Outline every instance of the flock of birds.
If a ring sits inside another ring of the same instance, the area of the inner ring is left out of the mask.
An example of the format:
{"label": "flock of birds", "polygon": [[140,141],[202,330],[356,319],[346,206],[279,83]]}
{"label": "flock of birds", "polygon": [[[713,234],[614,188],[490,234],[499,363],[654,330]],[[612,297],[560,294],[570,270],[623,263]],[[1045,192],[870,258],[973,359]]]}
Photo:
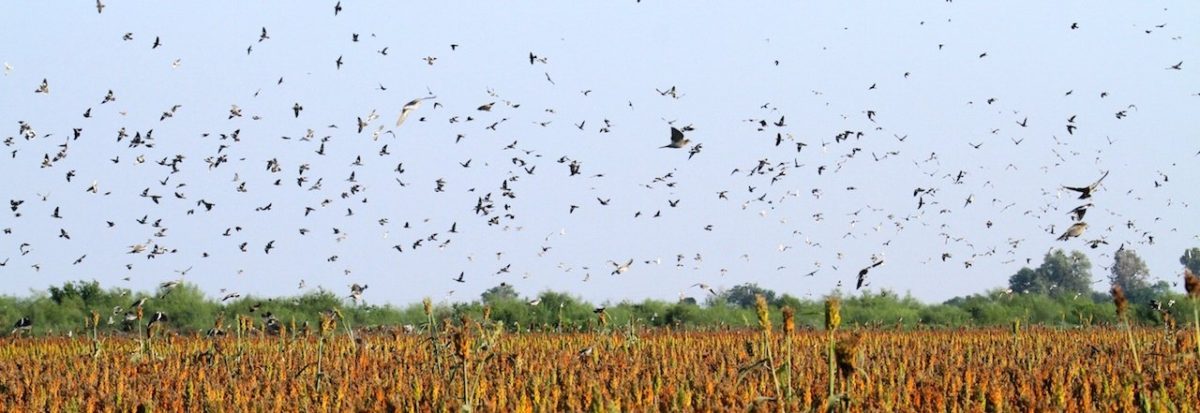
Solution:
{"label": "flock of birds", "polygon": [[[45,263],[40,251],[79,251],[67,263],[55,263],[58,271],[82,270],[97,255],[122,262],[125,282],[140,274],[157,280],[162,295],[179,285],[195,265],[222,268],[209,262],[255,253],[255,260],[273,259],[272,251],[291,243],[284,260],[338,267],[341,256],[299,246],[305,237],[329,237],[339,243],[348,239],[351,223],[370,222],[382,235],[372,242],[399,256],[454,249],[460,237],[480,239],[551,225],[563,228],[538,239],[531,255],[514,254],[505,240],[490,246],[495,250],[465,252],[467,262],[493,255],[497,263],[493,275],[446,269],[446,278],[455,282],[509,283],[527,261],[555,256],[556,240],[568,237],[568,227],[614,219],[593,217],[571,221],[580,209],[628,207],[633,220],[660,218],[699,200],[680,195],[679,187],[707,184],[678,165],[641,183],[615,182],[652,191],[647,195],[613,192],[585,200],[563,194],[558,204],[541,207],[565,211],[566,219],[549,223],[519,215],[518,196],[535,191],[553,200],[557,190],[527,183],[547,174],[562,174],[572,185],[596,187],[610,178],[587,164],[604,153],[547,154],[538,141],[565,133],[616,134],[619,118],[583,119],[559,129],[554,108],[532,109],[489,88],[483,101],[469,104],[440,100],[433,90],[401,99],[393,107],[363,108],[360,115],[320,128],[299,100],[284,107],[299,134],[283,131],[278,141],[242,133],[248,123],[264,120],[267,108],[232,103],[219,118],[200,119],[219,131],[191,131],[194,139],[161,141],[155,130],[190,115],[186,104],[172,104],[153,114],[156,122],[116,108],[124,99],[115,87],[92,101],[78,102],[78,114],[58,114],[51,122],[16,121],[15,134],[2,136],[7,153],[0,166],[9,176],[55,176],[52,192],[13,180],[3,186],[10,215],[0,222],[0,277],[37,277]],[[921,187],[894,189],[913,197],[911,207],[886,209],[869,202],[817,210],[787,205],[787,211],[804,210],[813,223],[845,217],[842,239],[815,240],[798,226],[775,250],[780,253],[803,248],[813,251],[840,243],[865,243],[879,233],[901,234],[910,227],[932,228],[939,236],[922,263],[957,262],[967,269],[986,258],[1012,265],[1032,265],[1042,252],[1021,247],[1028,239],[1010,237],[999,245],[978,244],[971,234],[993,227],[992,219],[980,225],[941,218],[978,202],[990,204],[996,214],[1020,214],[1019,219],[1041,222],[1060,209],[1052,201],[1071,191],[1087,202],[1068,211],[1071,224],[1064,230],[1045,225],[1046,238],[1096,248],[1110,243],[1153,245],[1155,234],[1130,217],[1137,211],[1107,211],[1109,220],[1124,218],[1125,233],[1114,225],[1087,239],[1084,219],[1110,170],[1083,187],[1049,177],[1043,184],[1044,205],[1021,205],[1002,194],[982,195],[995,185],[990,178],[1022,166],[1017,159],[1002,171],[942,170],[942,159],[1002,144],[1020,147],[1027,137],[1021,131],[1052,120],[1003,111],[1017,127],[992,128],[989,135],[1009,135],[1011,142],[988,140],[912,157],[904,150],[908,136],[889,131],[883,107],[840,116],[854,127],[833,129],[827,136],[799,136],[779,107],[766,102],[744,124],[744,140],[757,140],[764,155],[752,163],[731,166],[729,176],[742,186],[708,187],[708,202],[731,202],[730,215],[755,208],[763,219],[792,200],[818,201],[834,192],[858,193],[857,185],[834,188],[818,181],[870,161],[883,173],[898,173],[910,165],[920,171]],[[408,129],[434,127],[457,145],[484,135],[497,138],[508,124],[522,120],[548,132],[514,140],[443,168],[456,171],[484,168],[486,182],[450,182],[451,172],[424,171],[438,178],[421,182],[412,177],[402,155],[417,145]],[[689,122],[663,119],[644,147],[676,165],[716,154],[702,151],[704,143],[721,140]],[[568,252],[555,267],[563,274],[578,270],[586,283],[597,268],[608,268],[614,278],[664,263],[659,251],[640,258],[622,257],[600,262],[573,262]],[[438,206],[440,218],[395,216],[381,213],[394,205],[370,206],[368,194],[395,192]],[[1037,133],[1056,158],[1043,172],[1086,160],[1070,140],[1050,133]],[[25,89],[2,83],[5,100],[54,99],[59,90],[48,76]],[[856,266],[855,290],[870,286],[869,272],[883,265],[893,237],[872,244],[876,252]],[[706,267],[700,251],[674,253],[675,268],[692,268],[699,277],[723,277],[736,269]],[[365,297],[368,285],[347,263],[340,271],[346,296],[357,303]],[[838,250],[835,263],[815,261],[796,274],[811,278],[825,271],[841,285],[843,252]],[[122,184],[105,182],[78,157],[102,158],[123,173]],[[170,276],[137,272],[147,260],[169,260],[180,269]],[[79,225],[103,231],[105,242],[82,245],[72,237]],[[538,71],[554,66],[550,57],[534,52],[514,57]],[[287,40],[263,27],[244,52],[252,57],[256,46]],[[177,224],[204,233],[200,242],[174,242],[171,231]],[[247,146],[286,145],[279,155],[255,159]],[[654,91],[656,100],[679,101],[687,96],[674,85]],[[111,156],[92,151],[77,155],[72,149],[86,141],[101,142]],[[674,238],[651,222],[646,236],[668,246]],[[169,40],[156,35],[143,46],[152,54],[171,48]],[[710,278],[683,282],[704,294],[717,294]],[[1073,114],[1061,131],[1074,140],[1084,131]],[[439,194],[453,192],[470,198],[470,205],[447,205]],[[122,207],[95,211],[93,204],[106,197],[122,198]],[[319,70],[340,71],[353,63],[340,54]],[[223,283],[221,274],[205,274],[190,280],[207,285]],[[37,243],[21,238],[49,230],[55,240]],[[1115,119],[1130,117],[1137,107],[1129,103],[1115,112]],[[338,2],[330,9],[331,18],[340,18],[351,9]],[[242,234],[252,228],[272,235],[262,242]],[[410,56],[428,66],[439,65],[438,56]],[[126,31],[113,40],[133,43],[142,37]],[[1185,70],[1181,62],[1164,65],[1166,75]],[[20,115],[20,107],[9,104],[2,119]],[[221,288],[222,301],[240,297],[241,293]],[[987,107],[998,105],[996,97],[968,103]],[[1161,187],[1171,179],[1160,170],[1153,186]],[[720,233],[716,223],[703,223],[703,233]],[[367,41],[354,32],[343,41],[353,44]],[[461,44],[449,44],[446,53],[465,53]],[[720,117],[723,110],[692,115],[696,118]],[[22,317],[13,331],[29,328],[31,320]],[[548,87],[559,87],[549,71],[543,71]],[[113,312],[128,315],[146,301]],[[392,57],[386,44],[376,51],[380,58]],[[63,203],[79,194],[88,195],[82,202]],[[250,217],[241,222],[226,222],[229,216]],[[945,199],[963,191],[963,202]],[[281,222],[264,229],[270,215]],[[72,214],[89,216],[91,220],[67,219]],[[751,253],[745,253],[733,260],[751,261]],[[96,0],[96,13],[110,13]],[[5,76],[18,69],[5,62]],[[375,92],[390,90],[380,82]],[[1081,29],[1072,22],[1064,30]],[[786,218],[778,226],[793,227]]]}

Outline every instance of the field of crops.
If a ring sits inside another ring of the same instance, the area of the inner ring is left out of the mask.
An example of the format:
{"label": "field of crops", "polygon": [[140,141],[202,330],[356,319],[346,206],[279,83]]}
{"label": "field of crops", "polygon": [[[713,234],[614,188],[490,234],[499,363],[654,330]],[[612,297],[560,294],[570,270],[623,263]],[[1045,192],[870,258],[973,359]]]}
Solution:
{"label": "field of crops", "polygon": [[[769,329],[705,332],[650,331],[602,327],[587,333],[517,333],[486,321],[456,320],[429,331],[354,331],[329,322],[309,333],[284,329],[277,335],[256,334],[251,327],[216,338],[156,332],[149,340],[138,336],[62,337],[7,337],[0,340],[0,406],[17,411],[335,411],[659,411],[810,411],[827,409],[861,411],[1197,411],[1200,394],[1200,369],[1190,328],[1174,332],[1161,329],[1105,329],[1057,330],[1039,328],[940,330],[851,329],[834,333],[839,344],[833,350],[828,332]],[[1129,336],[1135,341],[1139,359],[1132,357]],[[832,394],[829,385],[831,367],[837,372]]]}

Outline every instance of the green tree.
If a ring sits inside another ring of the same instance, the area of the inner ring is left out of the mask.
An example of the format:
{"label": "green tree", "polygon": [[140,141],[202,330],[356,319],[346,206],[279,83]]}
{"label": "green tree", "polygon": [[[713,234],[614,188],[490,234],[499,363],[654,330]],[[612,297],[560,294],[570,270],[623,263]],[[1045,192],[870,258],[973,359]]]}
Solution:
{"label": "green tree", "polygon": [[1009,282],[1009,287],[1014,293],[1023,294],[1045,294],[1048,292],[1046,283],[1039,272],[1027,267],[1023,267],[1015,274],[1010,277]]}
{"label": "green tree", "polygon": [[1077,294],[1088,294],[1091,290],[1091,264],[1086,255],[1078,251],[1072,251],[1069,255],[1060,249],[1047,254],[1042,265],[1037,270],[1044,281],[1048,286],[1048,294],[1053,297],[1070,296]]}
{"label": "green tree", "polygon": [[1045,254],[1043,263],[1035,270],[1025,267],[1009,278],[1009,287],[1014,293],[1048,295],[1056,297],[1082,295],[1090,292],[1091,264],[1086,255],[1078,251],[1072,251],[1069,255],[1060,249]]}
{"label": "green tree", "polygon": [[481,295],[481,299],[484,304],[493,304],[499,301],[508,300],[515,300],[519,299],[519,294],[512,285],[506,283],[502,283],[485,291]]}
{"label": "green tree", "polygon": [[531,322],[552,328],[558,328],[566,331],[571,328],[581,325],[594,318],[591,305],[576,298],[566,293],[549,291],[543,291],[539,296],[540,303],[531,309]]}
{"label": "green tree", "polygon": [[1185,250],[1184,254],[1180,258],[1180,263],[1197,275],[1200,276],[1200,248],[1195,247],[1190,249]]}
{"label": "green tree", "polygon": [[878,323],[892,324],[897,323],[914,324],[920,321],[920,310],[921,304],[911,296],[899,297],[893,292],[885,289],[875,294],[864,291],[858,296],[847,297],[842,300],[842,316],[843,322],[849,325],[857,324],[864,325]]}
{"label": "green tree", "polygon": [[492,309],[491,318],[496,321],[503,322],[506,326],[513,327],[519,325],[523,327],[529,327],[531,318],[530,313],[532,305],[513,299],[507,300],[496,300],[488,302]]}
{"label": "green tree", "polygon": [[695,324],[700,319],[702,311],[698,306],[685,304],[680,303],[671,306],[665,313],[660,325],[664,325],[674,327],[678,327]]}
{"label": "green tree", "polygon": [[147,301],[144,308],[146,320],[155,312],[164,312],[170,320],[168,324],[175,328],[193,330],[202,330],[211,326],[218,311],[219,305],[205,297],[203,292],[194,284],[182,283],[173,287],[168,294]]}
{"label": "green tree", "polygon": [[65,282],[62,287],[51,286],[48,290],[51,298],[55,303],[60,304],[73,298],[78,298],[84,303],[90,305],[101,299],[105,295],[98,282],[93,280],[89,282],[81,280],[77,282]]}
{"label": "green tree", "polygon": [[1116,252],[1109,279],[1112,283],[1120,286],[1133,302],[1144,302],[1149,299],[1148,294],[1151,288],[1149,281],[1149,270],[1143,260],[1132,249],[1121,249]]}
{"label": "green tree", "polygon": [[636,322],[641,324],[658,325],[663,325],[664,321],[664,317],[671,305],[661,301],[647,299],[640,303],[630,304],[630,316]]}
{"label": "green tree", "polygon": [[769,302],[774,302],[776,294],[774,291],[760,287],[755,283],[745,283],[736,286],[726,291],[721,292],[714,298],[718,301],[724,301],[743,308],[749,308],[755,305],[756,295],[761,294]]}
{"label": "green tree", "polygon": [[970,321],[971,314],[961,308],[949,305],[941,304],[943,305],[933,305],[925,307],[920,310],[920,322],[925,325],[945,327],[956,327],[964,325]]}

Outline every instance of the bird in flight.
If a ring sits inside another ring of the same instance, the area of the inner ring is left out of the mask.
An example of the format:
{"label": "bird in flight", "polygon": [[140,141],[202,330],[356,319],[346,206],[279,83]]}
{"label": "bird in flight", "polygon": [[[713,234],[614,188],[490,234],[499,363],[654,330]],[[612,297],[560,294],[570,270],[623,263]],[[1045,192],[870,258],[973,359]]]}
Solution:
{"label": "bird in flight", "polygon": [[717,292],[708,285],[704,283],[697,283],[692,285],[692,287],[701,288],[699,289],[707,290],[710,294],[717,295]]}
{"label": "bird in flight", "polygon": [[404,105],[396,123],[396,127],[399,127],[407,118],[410,114],[412,112],[419,108],[421,104],[424,100],[437,98],[435,96],[429,96],[427,97],[414,99]]}
{"label": "bird in flight", "polygon": [[1098,180],[1091,184],[1085,187],[1073,187],[1063,186],[1063,189],[1079,192],[1080,194],[1079,199],[1086,199],[1091,198],[1092,194],[1106,177],[1107,177],[1110,171],[1106,171]]}
{"label": "bird in flight", "polygon": [[1088,209],[1095,205],[1091,203],[1086,203],[1088,204],[1081,205],[1071,210],[1068,214],[1072,216],[1072,221],[1082,221],[1082,220]]}
{"label": "bird in flight", "polygon": [[1088,224],[1084,222],[1077,222],[1069,227],[1057,240],[1061,241],[1065,241],[1071,238],[1079,237],[1087,230]]}
{"label": "bird in flight", "polygon": [[632,258],[623,264],[612,261],[609,261],[615,268],[611,274],[614,275],[622,274],[629,271],[631,266],[634,263]]}
{"label": "bird in flight", "polygon": [[871,268],[877,267],[883,264],[884,260],[877,260],[872,264],[860,270],[857,277],[856,290],[862,288],[865,284],[865,278]]}
{"label": "bird in flight", "polygon": [[369,286],[365,284],[361,285],[355,283],[350,286],[351,291],[350,298],[357,304],[361,299],[363,293]]}
{"label": "bird in flight", "polygon": [[680,130],[674,127],[671,127],[671,143],[660,148],[683,148],[691,141],[685,137],[684,133]]}

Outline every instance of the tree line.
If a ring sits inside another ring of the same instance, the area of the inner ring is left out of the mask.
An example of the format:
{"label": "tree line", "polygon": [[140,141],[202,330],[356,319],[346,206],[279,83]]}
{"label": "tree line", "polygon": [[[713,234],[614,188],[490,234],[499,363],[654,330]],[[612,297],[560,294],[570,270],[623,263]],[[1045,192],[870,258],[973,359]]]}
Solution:
{"label": "tree line", "polygon": [[[317,325],[322,313],[337,308],[354,327],[400,328],[419,325],[428,320],[423,302],[405,306],[353,304],[348,299],[323,289],[292,297],[264,298],[248,296],[226,301],[208,298],[197,286],[185,283],[150,293],[118,288],[103,288],[97,281],[74,281],[23,297],[0,296],[0,320],[10,324],[25,317],[33,322],[33,334],[75,334],[83,332],[89,320],[97,316],[99,330],[116,332],[132,330],[131,322],[146,322],[132,315],[140,301],[146,314],[166,313],[169,327],[184,333],[209,331],[220,321],[242,316],[259,320],[261,325],[270,319],[291,326]],[[891,326],[907,328],[985,326],[1007,325],[1019,320],[1022,324],[1064,327],[1115,324],[1116,316],[1110,295],[1094,290],[1090,262],[1082,252],[1057,250],[1046,254],[1040,267],[1021,269],[1011,276],[1007,287],[930,304],[886,290],[852,294],[834,291],[841,301],[843,322],[848,325]],[[651,327],[686,329],[716,329],[749,327],[755,324],[754,300],[762,294],[776,314],[785,306],[794,310],[797,328],[819,329],[822,324],[824,297],[802,298],[774,291],[749,283],[711,292],[701,301],[691,297],[674,302],[653,299],[594,304],[564,292],[546,291],[524,298],[513,286],[501,283],[470,302],[429,304],[436,319],[456,319],[463,315],[481,316],[485,313],[514,331],[573,331],[596,328]],[[1160,325],[1191,313],[1191,303],[1173,283],[1165,281],[1151,282],[1146,265],[1133,250],[1119,248],[1102,287],[1104,291],[1112,284],[1120,286],[1134,305],[1133,320],[1142,325]],[[1200,275],[1200,248],[1191,248],[1181,256],[1180,263]],[[770,318],[779,321],[779,313]]]}

